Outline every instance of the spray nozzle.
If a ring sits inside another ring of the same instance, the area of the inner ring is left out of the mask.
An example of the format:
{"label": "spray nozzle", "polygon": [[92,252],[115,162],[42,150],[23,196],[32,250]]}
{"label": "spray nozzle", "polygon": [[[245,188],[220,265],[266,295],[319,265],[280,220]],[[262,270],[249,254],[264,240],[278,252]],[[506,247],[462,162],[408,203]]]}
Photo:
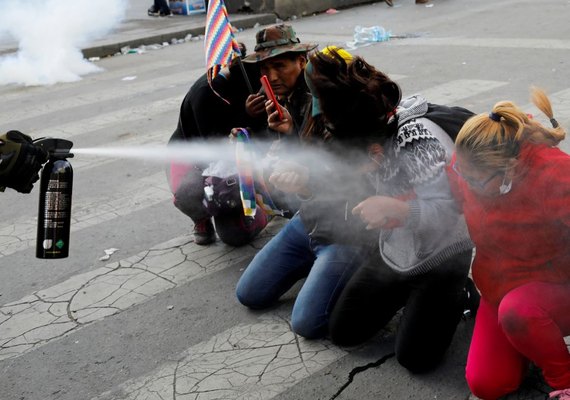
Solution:
{"label": "spray nozzle", "polygon": [[36,139],[33,143],[40,146],[44,150],[48,153],[50,158],[72,158],[74,155],[70,151],[73,146],[73,142],[65,139],[53,138],[48,137],[46,138],[42,138]]}

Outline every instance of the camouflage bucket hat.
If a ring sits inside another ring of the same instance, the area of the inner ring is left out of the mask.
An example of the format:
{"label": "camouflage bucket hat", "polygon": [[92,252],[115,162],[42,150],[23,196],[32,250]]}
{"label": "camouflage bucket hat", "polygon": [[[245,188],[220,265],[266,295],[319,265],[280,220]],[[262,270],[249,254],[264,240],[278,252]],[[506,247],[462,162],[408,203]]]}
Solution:
{"label": "camouflage bucket hat", "polygon": [[255,63],[289,52],[307,52],[317,47],[317,44],[301,44],[292,27],[288,25],[281,24],[273,26],[260,30],[256,35],[256,41],[255,52],[244,58],[243,62]]}

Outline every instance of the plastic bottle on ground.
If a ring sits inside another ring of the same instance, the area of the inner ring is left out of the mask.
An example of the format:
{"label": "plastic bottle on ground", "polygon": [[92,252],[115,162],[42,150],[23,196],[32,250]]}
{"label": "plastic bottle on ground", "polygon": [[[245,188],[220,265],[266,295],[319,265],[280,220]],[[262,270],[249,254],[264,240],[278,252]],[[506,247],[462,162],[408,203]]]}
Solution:
{"label": "plastic bottle on ground", "polygon": [[390,39],[390,32],[380,26],[374,26],[368,27],[356,26],[354,30],[354,40],[356,44],[362,43],[381,42],[386,41]]}

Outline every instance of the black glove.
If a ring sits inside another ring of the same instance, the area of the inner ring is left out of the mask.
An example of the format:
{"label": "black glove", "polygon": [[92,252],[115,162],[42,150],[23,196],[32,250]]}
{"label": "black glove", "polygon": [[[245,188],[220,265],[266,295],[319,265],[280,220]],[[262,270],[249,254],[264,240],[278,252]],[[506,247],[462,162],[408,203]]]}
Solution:
{"label": "black glove", "polygon": [[39,178],[38,173],[44,163],[47,161],[48,155],[41,147],[33,144],[30,137],[18,131],[12,130],[5,134],[0,136],[0,191],[8,187],[22,193],[29,193],[32,189],[33,185]]}

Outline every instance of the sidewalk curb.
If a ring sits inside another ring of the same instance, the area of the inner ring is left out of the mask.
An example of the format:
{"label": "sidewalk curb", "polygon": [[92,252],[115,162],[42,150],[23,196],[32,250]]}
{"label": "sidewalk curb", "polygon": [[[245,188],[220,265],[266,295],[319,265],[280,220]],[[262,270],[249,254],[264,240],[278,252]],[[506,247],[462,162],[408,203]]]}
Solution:
{"label": "sidewalk curb", "polygon": [[[183,39],[189,34],[194,36],[203,35],[205,32],[205,20],[202,25],[185,28],[175,27],[168,29],[163,29],[150,32],[143,36],[125,40],[109,40],[108,43],[99,44],[81,50],[85,58],[109,56],[121,51],[121,48],[127,46],[134,48],[141,46],[141,45],[160,44],[164,42],[170,42],[173,38],[178,39]],[[277,17],[273,14],[256,14],[232,19],[232,27],[239,29],[247,29],[256,26],[256,24],[265,25],[275,23]]]}

